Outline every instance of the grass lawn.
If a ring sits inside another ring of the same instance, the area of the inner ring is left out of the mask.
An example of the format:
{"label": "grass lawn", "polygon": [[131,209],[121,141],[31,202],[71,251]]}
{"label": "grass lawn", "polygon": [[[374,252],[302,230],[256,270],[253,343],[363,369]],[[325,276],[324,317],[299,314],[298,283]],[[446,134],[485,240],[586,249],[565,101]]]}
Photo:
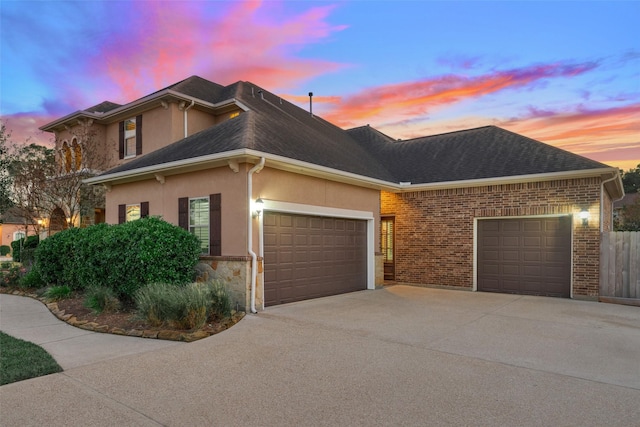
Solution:
{"label": "grass lawn", "polygon": [[0,385],[8,384],[19,381],[62,371],[62,369],[53,358],[43,349],[35,344],[12,337],[4,333],[0,332]]}

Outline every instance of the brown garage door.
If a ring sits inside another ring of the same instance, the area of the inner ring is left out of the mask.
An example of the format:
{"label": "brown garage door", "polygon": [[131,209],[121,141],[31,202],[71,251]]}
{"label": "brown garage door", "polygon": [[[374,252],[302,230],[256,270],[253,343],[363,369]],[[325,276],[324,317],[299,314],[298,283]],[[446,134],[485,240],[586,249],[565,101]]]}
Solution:
{"label": "brown garage door", "polygon": [[498,219],[478,220],[478,268],[477,276],[478,290],[496,292],[565,297],[570,297],[571,257],[571,218],[567,216],[546,218]]}
{"label": "brown garage door", "polygon": [[367,244],[366,221],[268,212],[264,212],[264,279],[265,305],[269,306],[366,289],[367,281]]}

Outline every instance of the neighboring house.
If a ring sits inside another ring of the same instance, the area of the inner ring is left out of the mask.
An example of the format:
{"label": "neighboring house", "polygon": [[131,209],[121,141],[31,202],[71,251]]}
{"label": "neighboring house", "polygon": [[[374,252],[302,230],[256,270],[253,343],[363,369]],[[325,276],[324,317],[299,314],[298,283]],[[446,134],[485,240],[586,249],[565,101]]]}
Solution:
{"label": "neighboring house", "polygon": [[88,126],[96,129],[96,149],[105,150],[112,168],[86,182],[106,186],[106,223],[119,223],[148,215],[159,216],[200,236],[203,247],[202,261],[210,266],[209,273],[228,282],[238,306],[256,308],[362,289],[371,289],[388,281],[425,286],[443,286],[489,291],[595,299],[598,295],[600,231],[612,229],[612,200],[623,196],[619,170],[493,126],[403,141],[395,140],[367,126],[345,131],[247,81],[222,86],[194,76],[126,105],[100,104],[103,108],[75,112],[42,128],[64,139],[75,126]]}
{"label": "neighboring house", "polygon": [[33,220],[29,218],[25,218],[20,209],[13,207],[7,209],[0,217],[0,245],[5,245],[11,247],[11,243],[25,237],[37,234],[39,229],[38,224],[33,222]]}

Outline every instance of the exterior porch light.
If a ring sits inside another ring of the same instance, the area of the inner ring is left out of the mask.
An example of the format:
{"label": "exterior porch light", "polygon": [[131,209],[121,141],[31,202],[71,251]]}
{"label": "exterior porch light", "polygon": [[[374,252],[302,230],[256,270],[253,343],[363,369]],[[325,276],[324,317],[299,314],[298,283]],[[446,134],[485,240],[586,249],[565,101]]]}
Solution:
{"label": "exterior porch light", "polygon": [[579,217],[582,221],[583,228],[588,226],[588,220],[590,215],[588,210],[585,208],[579,213]]}
{"label": "exterior porch light", "polygon": [[259,198],[255,201],[254,206],[255,215],[259,217],[262,212],[264,207],[264,203],[262,199],[260,198]]}

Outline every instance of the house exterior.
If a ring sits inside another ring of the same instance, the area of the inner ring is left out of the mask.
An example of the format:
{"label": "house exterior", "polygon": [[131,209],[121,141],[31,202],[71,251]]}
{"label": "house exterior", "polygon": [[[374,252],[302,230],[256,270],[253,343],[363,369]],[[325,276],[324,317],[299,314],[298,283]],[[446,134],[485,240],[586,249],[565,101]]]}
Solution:
{"label": "house exterior", "polygon": [[40,228],[39,224],[33,220],[31,216],[27,215],[25,216],[23,211],[12,206],[0,215],[0,246],[7,246],[11,247],[12,242],[19,240],[28,236],[39,234]]}
{"label": "house exterior", "polygon": [[202,241],[201,276],[224,278],[238,307],[254,310],[278,304],[380,286],[388,281],[425,286],[443,286],[480,290],[595,299],[598,295],[599,232],[612,228],[612,201],[623,195],[619,170],[493,126],[398,142],[368,126],[345,131],[251,83],[242,81],[225,87],[194,76],[123,106],[107,103],[68,115],[42,128],[73,147],[73,135],[79,127],[91,128],[95,150],[103,150],[107,171],[85,182],[106,187],[105,219],[110,224],[155,214],[198,235]]}

